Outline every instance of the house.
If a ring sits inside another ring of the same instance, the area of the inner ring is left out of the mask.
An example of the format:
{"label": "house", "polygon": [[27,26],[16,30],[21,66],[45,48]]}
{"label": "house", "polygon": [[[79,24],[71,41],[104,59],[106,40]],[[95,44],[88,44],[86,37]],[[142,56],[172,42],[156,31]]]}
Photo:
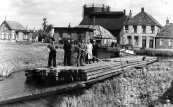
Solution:
{"label": "house", "polygon": [[136,15],[133,17],[132,18],[132,13],[130,10],[129,17],[125,23],[124,24],[123,30],[123,34],[121,38],[121,43],[125,45],[127,44],[132,45],[133,45],[133,47],[139,48],[143,47],[144,48],[155,48],[155,39],[156,35],[160,32],[162,27],[160,23],[157,21],[150,15],[144,11],[144,8],[141,8],[141,12],[140,12]]}
{"label": "house", "polygon": [[53,37],[54,37],[56,42],[62,44],[64,39],[68,39],[79,40],[85,40],[86,43],[88,39],[89,40],[93,38],[93,30],[88,28],[79,28],[63,27],[53,27],[52,32]]}
{"label": "house", "polygon": [[161,32],[159,34],[158,32],[158,36],[157,34],[155,38],[156,44],[156,49],[173,49],[173,23],[169,23],[169,19],[166,20],[166,25],[163,27]]}
{"label": "house", "polygon": [[29,31],[25,28],[19,23],[14,21],[9,21],[5,20],[5,22],[4,20],[0,26],[0,39],[1,43],[3,41],[10,41],[14,42],[19,41],[29,41],[30,38]]}
{"label": "house", "polygon": [[91,39],[96,41],[96,43],[101,45],[110,46],[112,42],[117,42],[116,38],[107,30],[102,27],[103,26],[97,25],[79,25],[75,27],[80,28],[89,28],[93,30],[93,35]]}
{"label": "house", "polygon": [[116,39],[119,44],[120,39],[119,36],[120,38],[120,33],[123,27],[124,22],[127,20],[127,16],[125,14],[125,10],[123,11],[110,11],[110,7],[108,6],[103,5],[105,4],[101,5],[96,5],[96,7],[93,3],[93,5],[86,5],[86,3],[83,7],[83,18],[79,25],[99,25],[101,26],[110,32]]}

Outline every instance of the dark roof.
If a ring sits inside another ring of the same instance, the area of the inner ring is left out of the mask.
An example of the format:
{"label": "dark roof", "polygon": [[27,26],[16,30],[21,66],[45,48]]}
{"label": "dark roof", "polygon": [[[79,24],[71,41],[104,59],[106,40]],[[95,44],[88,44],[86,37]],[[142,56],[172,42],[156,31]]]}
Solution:
{"label": "dark roof", "polygon": [[155,25],[161,27],[162,27],[162,25],[150,15],[147,13],[143,11],[142,11],[136,15],[132,18],[128,20],[125,24],[126,25]]}
{"label": "dark roof", "polygon": [[61,31],[59,32],[64,31],[94,31],[92,29],[88,28],[82,28],[70,27],[71,28],[67,27],[53,27],[55,32],[58,31],[58,32]]}
{"label": "dark roof", "polygon": [[[84,17],[84,18],[80,23],[79,25],[99,25],[108,30],[121,30],[123,27],[123,25],[127,18],[127,16],[126,16],[121,12],[95,12],[91,14],[89,15],[91,16],[88,16]],[[95,21],[93,21],[94,15],[95,17]]]}
{"label": "dark roof", "polygon": [[11,21],[4,21],[4,23],[5,23],[9,26],[11,30],[23,31],[27,31],[27,29],[22,26],[19,22]]}
{"label": "dark roof", "polygon": [[162,29],[162,31],[156,36],[165,37],[173,37],[173,23],[168,24],[170,25],[165,25]]}

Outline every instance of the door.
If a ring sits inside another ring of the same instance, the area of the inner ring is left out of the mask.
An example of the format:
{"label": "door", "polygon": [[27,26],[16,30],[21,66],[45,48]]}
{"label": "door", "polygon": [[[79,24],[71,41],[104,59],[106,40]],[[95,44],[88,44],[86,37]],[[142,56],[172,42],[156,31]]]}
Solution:
{"label": "door", "polygon": [[154,40],[152,39],[150,39],[149,48],[153,48],[153,44]]}
{"label": "door", "polygon": [[145,48],[146,48],[146,37],[142,37],[142,47]]}

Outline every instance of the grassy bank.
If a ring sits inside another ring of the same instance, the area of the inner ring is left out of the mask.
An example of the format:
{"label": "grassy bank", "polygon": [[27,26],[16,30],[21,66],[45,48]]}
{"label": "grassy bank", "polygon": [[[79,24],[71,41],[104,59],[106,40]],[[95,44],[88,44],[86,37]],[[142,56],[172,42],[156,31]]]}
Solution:
{"label": "grassy bank", "polygon": [[80,96],[68,96],[64,98],[64,100],[61,105],[63,107],[122,107],[126,105],[128,107],[145,107],[148,105],[155,105],[155,107],[163,107],[164,104],[160,103],[161,102],[157,99],[162,96],[165,91],[170,87],[171,79],[173,71],[171,70],[173,63],[169,62],[165,63],[161,63],[156,63],[151,66],[147,71],[137,70],[133,68],[129,69],[125,71],[127,73],[122,74],[118,77],[114,78],[115,79],[104,81],[106,82],[96,84],[89,89],[84,92],[86,93]]}
{"label": "grassy bank", "polygon": [[[36,67],[40,67],[47,66],[48,56],[48,51],[46,49],[46,45],[48,44],[38,43],[0,43],[0,74],[3,75],[7,75],[11,72],[22,70],[35,68]],[[62,62],[63,56],[63,51],[61,48],[57,53],[57,64]]]}
{"label": "grassy bank", "polygon": [[141,49],[139,50],[135,50],[135,53],[138,55],[143,55],[156,56],[165,56],[169,57],[173,56],[173,50],[163,49]]}

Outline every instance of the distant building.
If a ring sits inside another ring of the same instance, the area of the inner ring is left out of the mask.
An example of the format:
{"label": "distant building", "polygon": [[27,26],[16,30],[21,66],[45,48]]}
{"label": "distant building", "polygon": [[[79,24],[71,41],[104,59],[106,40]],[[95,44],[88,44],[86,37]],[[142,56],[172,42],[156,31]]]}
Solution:
{"label": "distant building", "polygon": [[79,25],[75,27],[82,28],[89,28],[93,30],[92,32],[91,32],[93,36],[89,39],[95,40],[97,44],[108,46],[110,46],[112,42],[115,42],[116,44],[117,41],[115,37],[107,30],[101,26],[99,25]]}
{"label": "distant building", "polygon": [[115,36],[113,37],[116,37],[118,43],[120,39],[119,36],[120,38],[120,33],[123,27],[124,22],[127,20],[127,16],[125,14],[125,10],[123,11],[110,11],[110,7],[109,6],[101,5],[96,5],[92,4],[94,5],[84,5],[83,8],[83,18],[79,25],[99,25],[106,29],[107,30],[113,35]]}
{"label": "distant building", "polygon": [[30,37],[29,33],[26,28],[23,27],[20,23],[13,21],[5,21],[7,20],[3,21],[1,25],[0,26],[0,41],[14,41],[12,42],[21,41],[29,41]]}
{"label": "distant building", "polygon": [[60,42],[64,39],[70,39],[77,40],[81,40],[81,39],[86,41],[91,39],[92,37],[93,39],[93,30],[88,28],[78,28],[64,27],[53,27],[52,31],[52,35],[54,36],[56,42],[61,43],[63,42]]}
{"label": "distant building", "polygon": [[160,23],[157,21],[150,15],[144,11],[144,8],[141,8],[141,12],[140,12],[132,18],[132,15],[131,11],[130,11],[128,20],[126,21],[124,25],[123,32],[124,33],[122,37],[121,38],[121,43],[126,44],[131,44],[135,47],[142,48],[140,47],[147,48],[155,48],[155,39],[156,35],[160,32],[162,27]]}
{"label": "distant building", "polygon": [[166,25],[165,25],[160,33],[157,33],[159,34],[155,37],[156,41],[156,49],[173,49],[173,23],[169,23],[169,19],[166,20]]}

